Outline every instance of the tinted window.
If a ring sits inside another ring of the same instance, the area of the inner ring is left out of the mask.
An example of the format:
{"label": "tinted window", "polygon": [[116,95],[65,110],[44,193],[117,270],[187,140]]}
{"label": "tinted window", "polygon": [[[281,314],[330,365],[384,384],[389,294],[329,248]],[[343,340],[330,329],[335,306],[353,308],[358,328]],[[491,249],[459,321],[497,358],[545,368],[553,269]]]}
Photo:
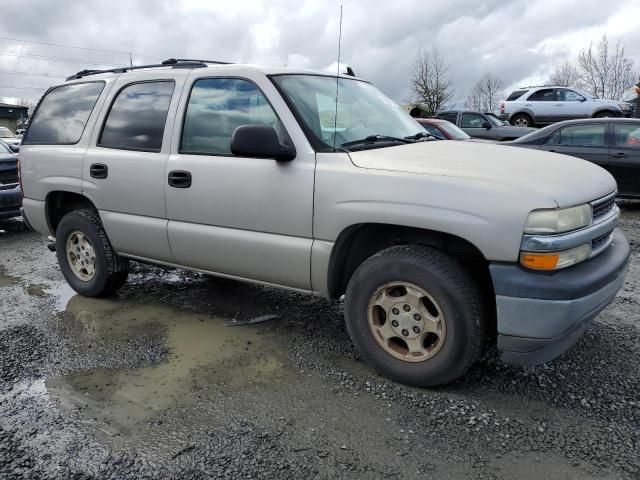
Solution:
{"label": "tinted window", "polygon": [[506,101],[514,101],[518,99],[523,95],[529,90],[518,90],[513,92],[507,97]]}
{"label": "tinted window", "polygon": [[461,128],[483,128],[483,124],[484,124],[486,120],[484,116],[479,114],[470,113],[466,113],[462,115]]}
{"label": "tinted window", "polygon": [[10,148],[8,145],[1,141],[0,142],[0,154],[12,154],[14,153]]}
{"label": "tinted window", "polygon": [[426,123],[419,122],[424,129],[430,134],[435,136],[439,138],[445,138],[444,134],[441,132],[434,126],[430,124]]}
{"label": "tinted window", "polygon": [[161,150],[164,131],[169,106],[174,88],[174,83],[170,81],[158,81],[133,84],[128,86],[121,90],[111,108],[101,134],[98,145],[105,147],[135,150],[154,151],[158,152]]}
{"label": "tinted window", "polygon": [[283,134],[283,129],[275,113],[262,93],[254,84],[246,80],[234,79],[202,79],[195,82],[190,95],[183,127],[180,153],[194,153],[227,155],[231,154],[230,145],[231,136],[237,127],[244,125],[264,125],[274,127],[282,138]]}
{"label": "tinted window", "polygon": [[556,101],[556,95],[554,89],[542,89],[535,92],[529,96],[528,101]]}
{"label": "tinted window", "polygon": [[605,124],[591,124],[587,125],[581,125],[571,126],[563,128],[550,137],[546,143],[551,145],[572,146],[586,146],[603,147],[605,144],[605,132],[606,128]]}
{"label": "tinted window", "polygon": [[614,124],[614,144],[617,146],[623,146],[640,148],[640,124]]}
{"label": "tinted window", "polygon": [[89,83],[68,85],[55,88],[48,93],[39,106],[30,125],[24,144],[76,144],[80,139],[89,117],[104,87],[104,82]]}
{"label": "tinted window", "polygon": [[442,113],[437,115],[437,118],[443,119],[455,124],[457,120],[457,113],[453,112],[454,113]]}

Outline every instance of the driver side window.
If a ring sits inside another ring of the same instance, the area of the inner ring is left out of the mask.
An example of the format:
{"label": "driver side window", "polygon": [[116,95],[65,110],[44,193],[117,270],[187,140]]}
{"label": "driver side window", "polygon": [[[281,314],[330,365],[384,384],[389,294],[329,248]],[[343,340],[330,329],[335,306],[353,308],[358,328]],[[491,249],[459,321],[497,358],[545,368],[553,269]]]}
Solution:
{"label": "driver side window", "polygon": [[471,113],[466,113],[462,115],[461,126],[463,128],[482,128],[485,121],[485,117],[479,114]]}
{"label": "driver side window", "polygon": [[557,97],[558,95],[557,101],[577,102],[585,100],[583,96],[574,91],[566,89],[557,89]]}

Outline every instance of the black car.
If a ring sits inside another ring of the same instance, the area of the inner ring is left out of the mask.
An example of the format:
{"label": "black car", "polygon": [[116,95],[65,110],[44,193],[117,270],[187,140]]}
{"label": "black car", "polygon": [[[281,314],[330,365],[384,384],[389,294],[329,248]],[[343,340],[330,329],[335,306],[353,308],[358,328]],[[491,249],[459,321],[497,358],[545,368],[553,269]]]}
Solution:
{"label": "black car", "polygon": [[618,196],[624,198],[640,198],[640,119],[612,118],[600,118],[596,119],[570,120],[554,124],[508,143],[508,145],[521,147],[532,148],[574,156],[596,163],[610,172],[618,183]]}
{"label": "black car", "polygon": [[0,219],[11,218],[21,216],[20,209],[22,205],[22,195],[19,183],[18,166],[18,155],[12,151],[9,145],[0,140]]}
{"label": "black car", "polygon": [[437,113],[435,118],[449,121],[457,126],[471,137],[496,141],[505,141],[517,139],[533,131],[533,128],[514,127],[507,122],[501,120],[492,114],[485,114],[473,111],[463,111],[451,110]]}

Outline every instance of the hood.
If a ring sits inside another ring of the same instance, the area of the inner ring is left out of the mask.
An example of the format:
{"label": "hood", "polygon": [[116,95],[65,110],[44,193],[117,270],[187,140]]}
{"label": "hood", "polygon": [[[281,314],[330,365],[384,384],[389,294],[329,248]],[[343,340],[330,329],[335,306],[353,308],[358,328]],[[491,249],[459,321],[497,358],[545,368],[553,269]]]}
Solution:
{"label": "hood", "polygon": [[512,186],[516,191],[522,189],[535,192],[552,199],[561,207],[570,206],[594,200],[607,195],[616,190],[616,182],[610,174],[600,167],[590,162],[573,157],[530,149],[471,142],[430,141],[398,146],[358,151],[349,153],[354,165],[361,168],[384,170],[476,180]]}

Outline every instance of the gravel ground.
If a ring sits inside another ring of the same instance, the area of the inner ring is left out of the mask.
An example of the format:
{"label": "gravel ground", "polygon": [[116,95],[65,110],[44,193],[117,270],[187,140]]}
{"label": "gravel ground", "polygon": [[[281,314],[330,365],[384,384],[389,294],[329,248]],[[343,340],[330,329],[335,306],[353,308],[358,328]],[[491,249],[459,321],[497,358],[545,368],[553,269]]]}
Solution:
{"label": "gravel ground", "polygon": [[[624,204],[622,226],[632,243],[633,258],[625,287],[573,349],[556,361],[542,367],[523,369],[501,365],[490,351],[462,381],[442,389],[413,389],[382,379],[361,362],[348,339],[338,303],[282,291],[136,264],[127,286],[113,299],[99,300],[77,297],[66,285],[42,237],[24,230],[20,221],[4,223],[0,237],[0,478],[86,479],[133,478],[362,479],[399,478],[573,479],[640,478],[640,232],[640,209],[635,203]],[[265,314],[277,317],[272,321],[254,324],[246,323]]]}

